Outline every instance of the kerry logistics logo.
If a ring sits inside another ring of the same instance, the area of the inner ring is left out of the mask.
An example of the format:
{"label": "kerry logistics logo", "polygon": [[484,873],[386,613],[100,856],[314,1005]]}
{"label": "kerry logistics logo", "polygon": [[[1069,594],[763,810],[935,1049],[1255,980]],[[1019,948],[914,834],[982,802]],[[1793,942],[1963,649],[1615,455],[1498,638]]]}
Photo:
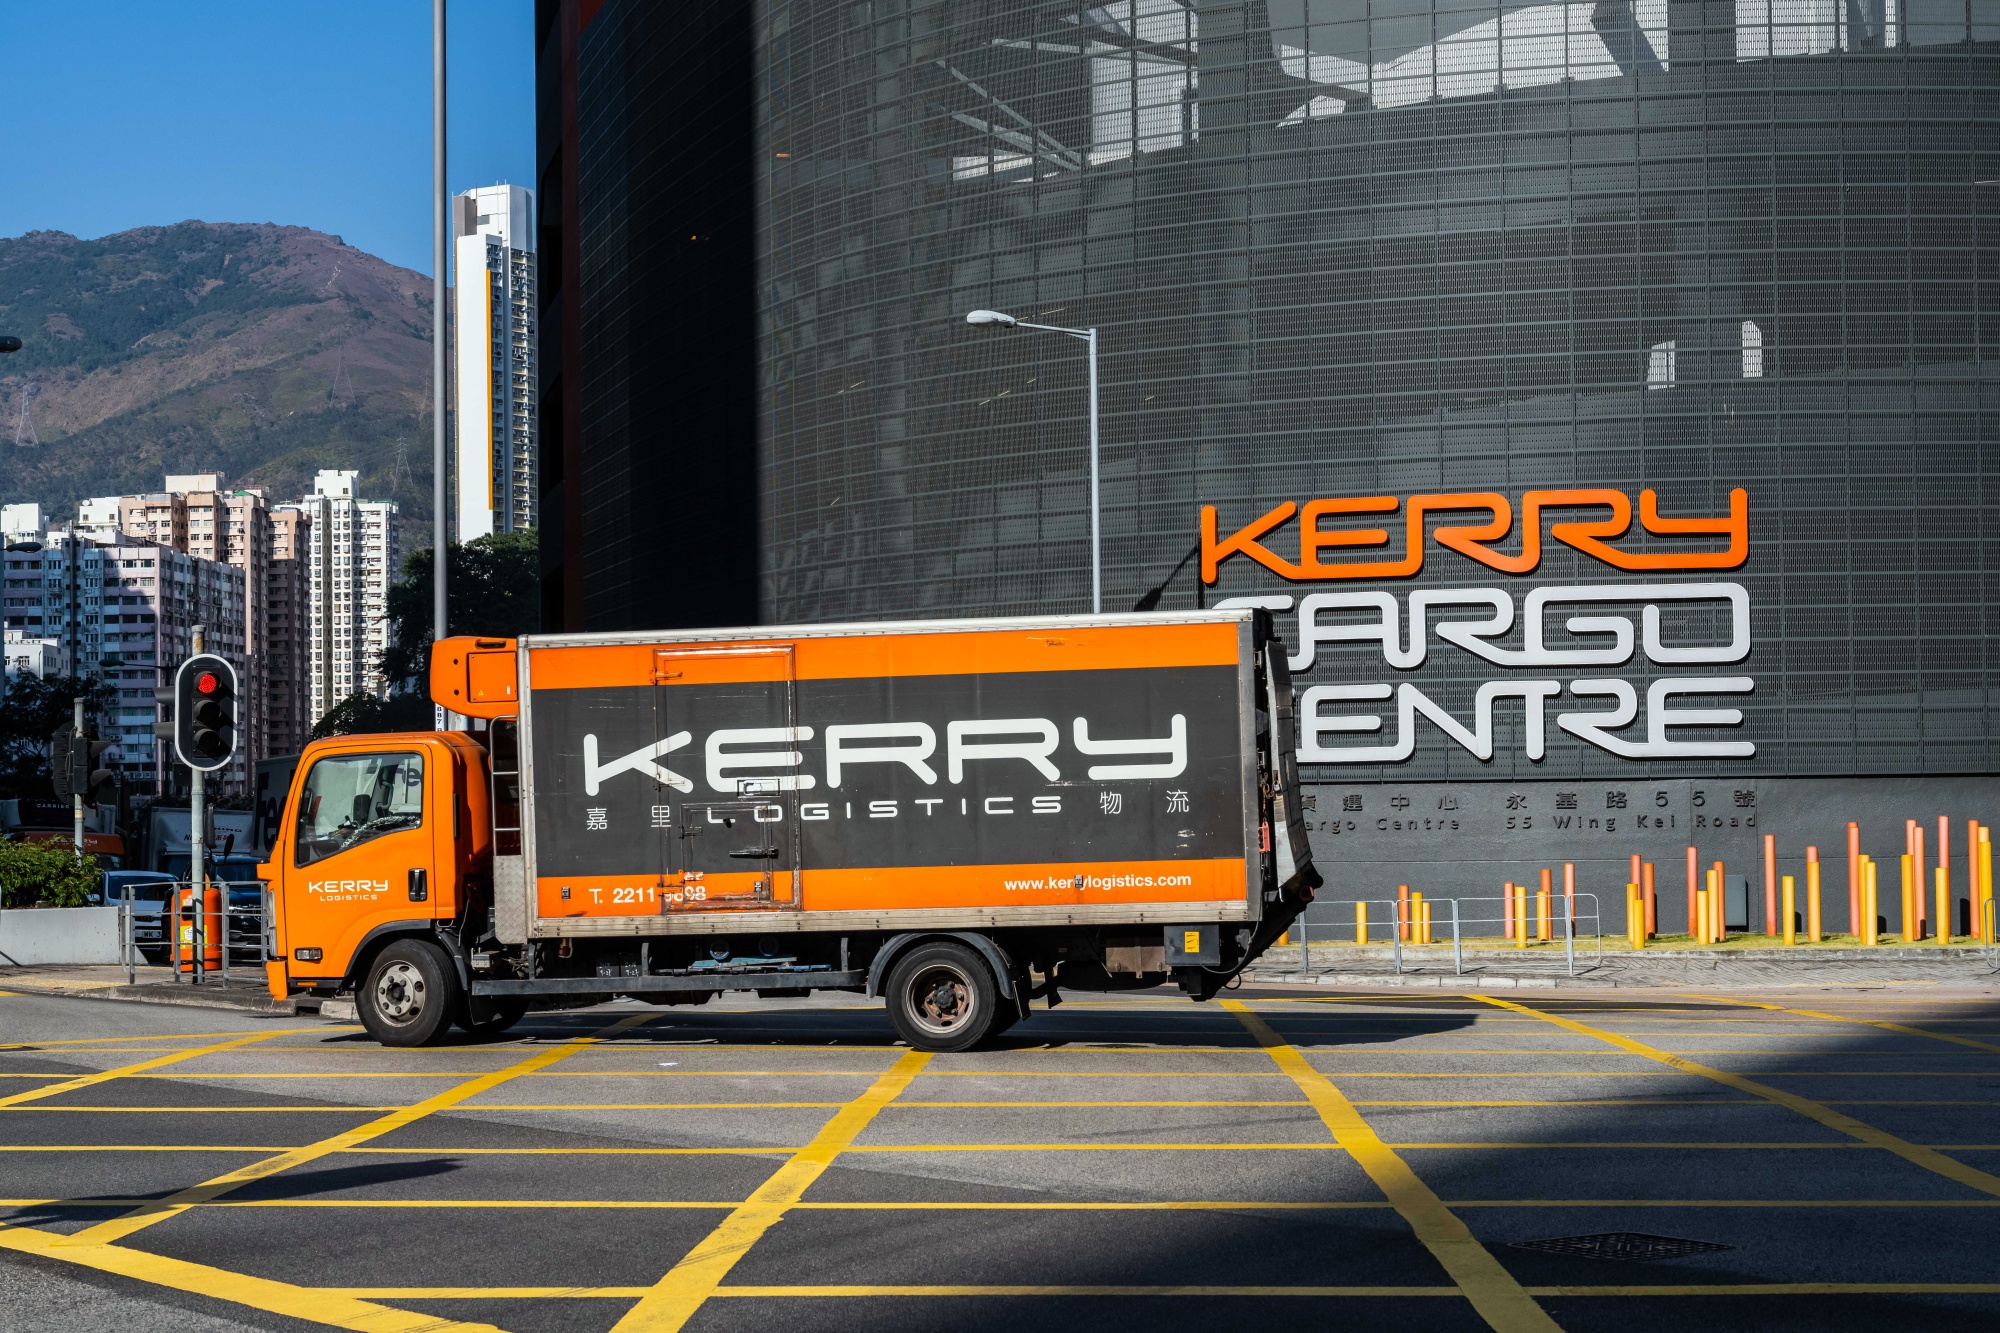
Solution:
{"label": "kerry logistics logo", "polygon": [[[1221,606],[1257,606],[1297,618],[1291,669],[1308,684],[1300,699],[1300,761],[1335,764],[1395,764],[1413,757],[1419,715],[1482,761],[1494,757],[1495,707],[1520,701],[1523,751],[1531,761],[1544,758],[1548,711],[1567,700],[1608,702],[1608,707],[1555,712],[1557,728],[1623,759],[1750,758],[1751,741],[1714,738],[1714,730],[1742,725],[1740,709],[1673,707],[1676,697],[1749,695],[1756,682],[1744,675],[1690,674],[1688,669],[1742,662],[1750,655],[1749,596],[1743,584],[1725,581],[1619,582],[1527,587],[1519,604],[1509,586],[1366,588],[1230,597]],[[1664,517],[1654,490],[1639,492],[1638,520],[1651,542],[1630,542],[1634,505],[1623,490],[1590,488],[1528,491],[1521,496],[1518,538],[1513,503],[1497,492],[1330,498],[1280,504],[1223,538],[1215,505],[1201,509],[1201,577],[1213,585],[1225,561],[1245,560],[1291,583],[1412,579],[1426,569],[1451,573],[1452,555],[1511,577],[1534,575],[1550,542],[1629,573],[1738,569],[1748,557],[1747,492],[1733,489],[1727,516]],[[1407,673],[1432,665],[1464,675],[1447,655],[1462,653],[1510,673],[1478,683],[1468,724],[1411,681],[1353,683],[1378,651],[1383,667]],[[1392,547],[1391,519],[1356,525],[1401,511],[1401,550],[1361,560],[1343,556]],[[1345,738],[1382,734],[1392,716],[1395,734],[1387,743],[1353,743]],[[1296,559],[1288,558],[1285,530],[1296,518]],[[1394,701],[1394,714],[1358,711],[1357,707]],[[1309,684],[1314,675],[1337,675],[1341,683]]]}

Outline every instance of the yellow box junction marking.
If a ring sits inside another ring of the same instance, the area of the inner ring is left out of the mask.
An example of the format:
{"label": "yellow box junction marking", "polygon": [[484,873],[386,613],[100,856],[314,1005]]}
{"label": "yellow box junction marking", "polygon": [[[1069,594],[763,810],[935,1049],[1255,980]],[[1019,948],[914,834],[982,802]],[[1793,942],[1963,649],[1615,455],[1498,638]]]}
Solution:
{"label": "yellow box junction marking", "polygon": [[107,1244],[79,1244],[75,1240],[32,1229],[0,1225],[0,1247],[75,1264],[145,1282],[324,1325],[368,1333],[501,1333],[494,1325],[462,1322],[399,1310],[338,1291],[303,1287]]}
{"label": "yellow box junction marking", "polygon": [[1904,1035],[1916,1036],[1954,1044],[2000,1055],[2000,1045],[1979,1041],[1969,1038],[1931,1031],[1886,1020],[1853,1017],[1828,1012],[1807,1010],[1731,997],[1689,993],[1695,998],[1779,1011],[1816,1019],[1864,1025]]}
{"label": "yellow box junction marking", "polygon": [[614,1333],[676,1333],[712,1295],[735,1265],[829,1167],[889,1102],[905,1090],[931,1058],[927,1053],[906,1052],[862,1094],[833,1115],[809,1144],[802,1148],[676,1264],[614,1327]]}
{"label": "yellow box junction marking", "polygon": [[1222,1006],[1232,1012],[1313,1105],[1339,1146],[1347,1151],[1377,1185],[1484,1320],[1501,1333],[1556,1330],[1560,1328],[1424,1182],[1379,1137],[1340,1090],[1244,1003],[1223,999]]}
{"label": "yellow box junction marking", "polygon": [[0,1108],[10,1107],[156,1069],[182,1061],[194,1059],[277,1037],[315,1029],[284,1029],[238,1037],[202,1047],[172,1051],[140,1062],[69,1079],[0,1098]]}
{"label": "yellow box junction marking", "polygon": [[2000,1196],[2000,1178],[1946,1156],[1934,1148],[1917,1145],[1805,1097],[1678,1056],[1614,1032],[1596,1028],[1562,1015],[1545,1013],[1508,1000],[1480,995],[1472,997],[1494,1006],[1537,1017],[1546,1022],[1596,1038],[1620,1049],[1767,1099],[1865,1144],[1891,1152],[1918,1166],[1986,1194]]}
{"label": "yellow box junction marking", "polygon": [[[404,1127],[435,1112],[448,1109],[524,1073],[548,1067],[599,1041],[599,1034],[577,1038],[540,1052],[507,1068],[477,1077],[436,1095],[310,1145],[295,1148],[236,1169],[83,1230],[56,1244],[60,1246],[107,1245],[255,1180],[266,1178],[323,1156],[348,1150]],[[639,1014],[620,1019],[601,1031],[610,1033],[650,1021],[655,1015]]]}

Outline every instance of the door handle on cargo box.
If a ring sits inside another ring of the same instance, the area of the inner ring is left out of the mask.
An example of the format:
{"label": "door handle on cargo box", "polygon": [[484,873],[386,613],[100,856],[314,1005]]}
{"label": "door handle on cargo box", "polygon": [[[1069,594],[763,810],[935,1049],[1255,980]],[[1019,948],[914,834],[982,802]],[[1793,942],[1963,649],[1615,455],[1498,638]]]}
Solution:
{"label": "door handle on cargo box", "polygon": [[727,853],[728,857],[740,859],[775,859],[779,854],[779,849],[775,847],[751,848],[733,850]]}

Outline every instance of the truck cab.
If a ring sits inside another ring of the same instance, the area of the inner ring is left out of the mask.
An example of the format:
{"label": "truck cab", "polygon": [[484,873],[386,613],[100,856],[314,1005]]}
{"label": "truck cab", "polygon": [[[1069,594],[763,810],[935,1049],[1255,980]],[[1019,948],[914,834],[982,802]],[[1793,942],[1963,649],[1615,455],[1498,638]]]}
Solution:
{"label": "truck cab", "polygon": [[[490,880],[491,851],[486,752],[476,739],[462,731],[343,736],[313,743],[303,751],[269,857],[257,872],[272,888],[275,948],[266,969],[270,992],[279,999],[301,992],[329,996],[364,983],[379,969],[390,974],[384,998],[391,1013],[414,1025],[411,1036],[426,1040],[463,1015],[427,1002],[433,998],[464,996],[460,940],[470,908],[487,908],[479,887]],[[394,954],[400,966],[376,969],[385,952]]]}

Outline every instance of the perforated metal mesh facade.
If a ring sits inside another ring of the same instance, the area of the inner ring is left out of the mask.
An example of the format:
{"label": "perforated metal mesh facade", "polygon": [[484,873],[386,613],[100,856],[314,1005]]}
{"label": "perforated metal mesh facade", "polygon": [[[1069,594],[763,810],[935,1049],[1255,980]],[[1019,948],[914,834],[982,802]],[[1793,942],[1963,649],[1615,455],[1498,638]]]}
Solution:
{"label": "perforated metal mesh facade", "polygon": [[[1756,758],[1727,772],[1993,772],[2000,649],[1990,608],[2000,573],[2000,7],[1974,0],[1648,0],[1539,4],[1418,0],[1274,0],[1218,4],[760,3],[756,15],[762,610],[769,622],[1088,609],[1086,432],[1082,345],[1054,335],[966,327],[968,309],[1102,330],[1106,608],[1125,609],[1188,553],[1204,502],[1230,531],[1285,499],[1586,486],[1657,490],[1663,512],[1720,515],[1734,486],[1750,493],[1750,560],[1733,575],[1752,595],[1754,696],[1740,699]],[[1551,731],[1546,761],[1523,759],[1517,714],[1503,714],[1491,762],[1427,729],[1398,779],[1707,772],[1710,761],[1630,763]],[[1486,664],[1436,654],[1419,679],[1439,703],[1465,718]],[[1555,547],[1537,577],[1604,581],[1605,567]],[[1209,597],[1280,589],[1276,579],[1236,559]],[[1385,679],[1379,654],[1321,660],[1318,679]],[[1446,560],[1426,569],[1423,586],[1492,584],[1492,571]],[[1192,569],[1170,585],[1163,606],[1193,605]]]}

